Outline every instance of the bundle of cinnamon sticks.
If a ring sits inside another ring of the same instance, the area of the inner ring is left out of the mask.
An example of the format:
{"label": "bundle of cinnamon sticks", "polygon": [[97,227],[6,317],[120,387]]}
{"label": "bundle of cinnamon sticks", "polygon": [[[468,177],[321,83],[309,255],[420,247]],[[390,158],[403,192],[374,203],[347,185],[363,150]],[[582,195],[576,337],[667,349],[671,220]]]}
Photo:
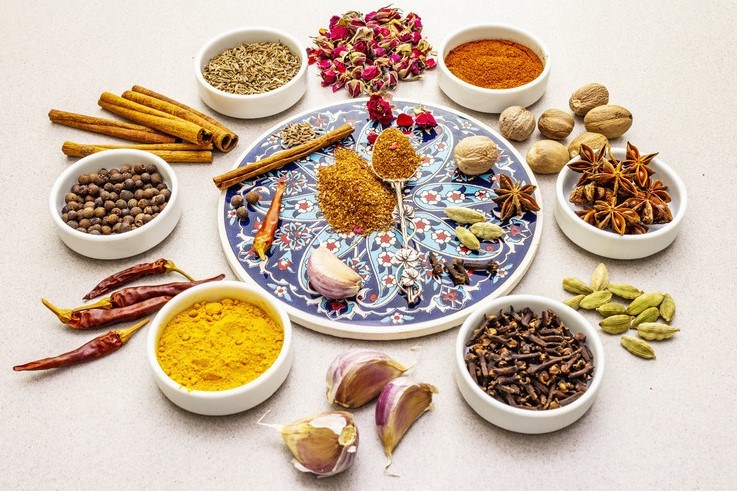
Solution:
{"label": "bundle of cinnamon sticks", "polygon": [[52,122],[96,133],[120,138],[139,143],[134,145],[111,145],[65,142],[61,150],[68,156],[81,157],[112,148],[132,148],[146,150],[159,156],[168,162],[212,162],[212,148],[228,153],[237,145],[238,136],[216,120],[188,106],[146,88],[136,85],[119,96],[105,91],[99,98],[98,105],[107,110],[134,123],[130,123],[61,111],[53,109],[49,112],[49,117]]}

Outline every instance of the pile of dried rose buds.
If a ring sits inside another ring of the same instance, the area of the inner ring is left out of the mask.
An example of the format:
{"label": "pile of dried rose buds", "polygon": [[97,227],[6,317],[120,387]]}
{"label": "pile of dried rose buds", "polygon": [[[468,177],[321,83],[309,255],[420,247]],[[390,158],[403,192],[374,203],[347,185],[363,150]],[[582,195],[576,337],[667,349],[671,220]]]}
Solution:
{"label": "pile of dried rose buds", "polygon": [[331,86],[334,92],[345,87],[353,98],[363,93],[368,94],[395,88],[397,81],[419,77],[424,70],[435,67],[436,60],[428,57],[432,49],[426,39],[422,37],[422,21],[416,13],[409,13],[403,18],[400,9],[386,7],[364,15],[354,11],[330,18],[329,29],[321,28],[312,48],[307,48],[309,64],[316,64],[320,71],[323,86]]}

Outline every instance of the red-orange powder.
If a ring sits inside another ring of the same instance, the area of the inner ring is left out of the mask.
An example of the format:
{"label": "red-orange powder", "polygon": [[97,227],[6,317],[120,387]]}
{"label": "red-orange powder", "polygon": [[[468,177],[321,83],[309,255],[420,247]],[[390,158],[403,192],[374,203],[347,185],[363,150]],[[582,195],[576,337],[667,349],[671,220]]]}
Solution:
{"label": "red-orange powder", "polygon": [[465,43],[451,50],[443,60],[451,73],[466,82],[479,87],[494,89],[503,89],[517,87],[533,81],[542,73],[544,66],[539,57],[527,47],[512,41],[496,39],[492,40],[482,40]]}

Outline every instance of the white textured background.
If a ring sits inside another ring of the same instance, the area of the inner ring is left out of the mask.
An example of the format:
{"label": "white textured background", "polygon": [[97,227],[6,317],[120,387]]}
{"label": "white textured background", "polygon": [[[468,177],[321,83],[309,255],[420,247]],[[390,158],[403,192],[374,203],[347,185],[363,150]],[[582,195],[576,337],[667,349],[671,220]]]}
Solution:
{"label": "white textured background", "polygon": [[[200,108],[192,71],[192,56],[206,40],[222,31],[245,25],[270,25],[293,33],[306,44],[331,15],[350,9],[369,11],[386,2],[287,1],[181,2],[67,2],[4,0],[1,4],[0,88],[3,203],[0,219],[2,290],[0,330],[0,488],[245,488],[298,487],[353,488],[443,488],[455,483],[477,488],[729,488],[737,478],[734,428],[737,327],[735,323],[735,151],[734,121],[737,63],[734,3],[722,2],[530,2],[396,2],[422,16],[430,42],[437,47],[449,32],[473,22],[505,22],[528,28],[549,44],[554,64],[547,93],[532,109],[537,116],[548,107],[566,108],[572,90],[594,80],[609,86],[611,102],[629,107],[635,122],[627,136],[645,152],[656,151],[679,172],[689,189],[689,207],[682,232],[674,245],[658,256],[638,261],[607,261],[613,280],[672,293],[680,309],[674,323],[683,329],[673,341],[656,343],[657,361],[635,359],[618,346],[618,337],[604,337],[608,369],[596,403],[582,420],[561,432],[540,436],[514,435],[484,422],[463,402],[451,376],[454,330],[420,340],[423,354],[414,375],[439,387],[435,411],[423,417],[408,433],[394,455],[398,480],[383,476],[383,454],[373,427],[373,405],[356,412],[362,440],[356,465],[343,475],[322,482],[294,470],[277,433],[254,423],[269,408],[269,421],[286,422],[328,408],[324,398],[324,374],[330,359],[343,349],[370,344],[406,360],[415,341],[373,344],[331,338],[300,328],[295,330],[296,360],[291,375],[276,395],[255,410],[231,417],[209,418],[186,413],[169,403],[155,386],[145,357],[145,331],[113,356],[85,366],[49,373],[13,373],[11,365],[74,348],[92,337],[63,329],[38,301],[42,295],[68,307],[101,278],[133,263],[166,256],[200,278],[225,271],[232,278],[218,240],[215,213],[218,196],[210,178],[232,166],[239,153],[261,132],[291,114],[346,98],[320,87],[316,71],[310,66],[308,94],[287,113],[257,121],[224,120],[242,136],[239,149],[228,155],[218,154],[213,165],[176,164],[186,203],[182,219],[173,234],[156,248],[136,258],[114,262],[92,261],[67,250],[52,230],[46,199],[55,177],[70,163],[59,151],[63,140],[97,141],[101,138],[49,123],[46,114],[51,108],[98,115],[97,96],[105,90],[118,93],[138,83]],[[566,274],[586,278],[600,259],[579,249],[562,235],[553,218],[554,177],[539,177],[544,199],[545,223],[541,251],[516,291],[564,298],[559,282]],[[458,107],[439,91],[433,71],[421,82],[400,84],[395,96]],[[495,127],[497,116],[470,113]],[[524,155],[529,144],[517,146]]]}

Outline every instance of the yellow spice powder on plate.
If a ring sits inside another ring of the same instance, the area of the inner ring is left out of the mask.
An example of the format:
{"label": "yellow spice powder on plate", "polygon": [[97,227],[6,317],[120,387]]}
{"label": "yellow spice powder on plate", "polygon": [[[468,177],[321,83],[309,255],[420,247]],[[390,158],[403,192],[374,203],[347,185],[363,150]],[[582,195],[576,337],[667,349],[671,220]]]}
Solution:
{"label": "yellow spice powder on plate", "polygon": [[176,382],[191,390],[218,391],[238,387],[252,381],[264,372],[274,363],[282,348],[284,337],[283,328],[262,309],[248,302],[230,299],[224,299],[219,302],[198,303],[176,315],[163,329],[158,341],[157,358],[164,372]]}

